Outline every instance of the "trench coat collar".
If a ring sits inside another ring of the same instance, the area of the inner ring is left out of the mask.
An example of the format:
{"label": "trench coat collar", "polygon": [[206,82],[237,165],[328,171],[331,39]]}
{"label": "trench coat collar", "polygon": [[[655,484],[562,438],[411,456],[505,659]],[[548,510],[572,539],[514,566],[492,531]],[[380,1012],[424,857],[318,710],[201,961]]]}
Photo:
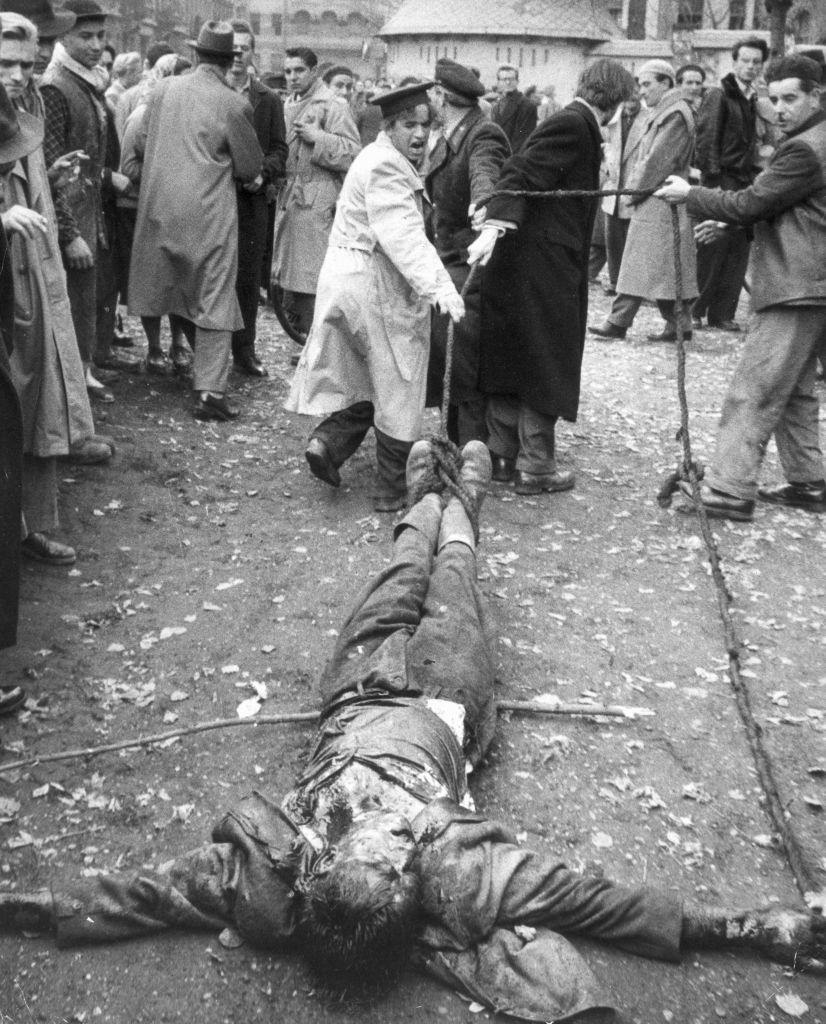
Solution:
{"label": "trench coat collar", "polygon": [[227,82],[223,71],[215,65],[205,64],[197,64],[194,70],[196,74],[209,75],[213,77],[228,89],[232,90],[232,88]]}

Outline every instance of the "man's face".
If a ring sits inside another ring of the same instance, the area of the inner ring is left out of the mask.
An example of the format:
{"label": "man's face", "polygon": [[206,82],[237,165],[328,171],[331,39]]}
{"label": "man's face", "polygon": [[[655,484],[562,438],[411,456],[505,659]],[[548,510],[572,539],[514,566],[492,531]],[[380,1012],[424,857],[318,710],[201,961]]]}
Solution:
{"label": "man's face", "polygon": [[409,821],[403,816],[394,812],[373,811],[356,818],[338,844],[336,858],[373,867],[383,875],[393,872],[400,875],[409,868],[416,850],[415,841]]}
{"label": "man's face", "polygon": [[52,57],[56,40],[52,39],[39,38],[37,42],[34,70],[35,74],[40,75],[44,73]]}
{"label": "man's face", "polygon": [[763,66],[763,58],[762,51],[756,48],[743,46],[739,50],[738,55],[734,62],[733,70],[736,78],[741,82],[748,85],[752,84],[759,75]]}
{"label": "man's face", "polygon": [[62,42],[70,57],[89,70],[99,63],[105,41],[106,29],[104,20],[84,20],[63,37]]}
{"label": "man's face", "polygon": [[430,127],[430,114],[429,107],[424,103],[401,113],[396,119],[392,127],[387,129],[387,134],[395,148],[407,158],[414,167],[418,167],[423,158]]}
{"label": "man's face", "polygon": [[701,97],[703,88],[703,76],[697,71],[690,70],[685,72],[682,77],[681,86],[685,98],[690,101],[696,100]]}
{"label": "man's face", "polygon": [[13,101],[21,97],[34,71],[35,43],[19,40],[3,38],[0,41],[0,79],[9,97]]}
{"label": "man's face", "polygon": [[307,92],[314,82],[317,76],[316,68],[309,68],[299,57],[286,57],[284,72],[289,91],[298,93],[302,95]]}
{"label": "man's face", "polygon": [[351,76],[344,74],[337,74],[332,77],[328,83],[329,87],[335,95],[349,102],[353,89],[353,80]]}
{"label": "man's face", "polygon": [[769,83],[769,99],[776,113],[780,131],[787,135],[797,129],[820,109],[820,91],[817,87],[810,93],[805,93],[801,87],[801,81],[795,77]]}
{"label": "man's face", "polygon": [[662,82],[657,80],[656,76],[652,73],[645,73],[638,78],[639,91],[640,96],[648,108],[652,108],[658,105],[665,93],[671,88],[670,82],[667,78]]}
{"label": "man's face", "polygon": [[518,87],[518,74],[514,71],[508,70],[504,70],[497,73],[497,89],[500,93],[505,94],[515,91]]}
{"label": "man's face", "polygon": [[237,32],[233,34],[233,49],[238,52],[234,58],[231,69],[231,73],[239,80],[245,80],[248,74],[248,70],[253,60],[254,53],[252,36],[248,33],[239,33]]}

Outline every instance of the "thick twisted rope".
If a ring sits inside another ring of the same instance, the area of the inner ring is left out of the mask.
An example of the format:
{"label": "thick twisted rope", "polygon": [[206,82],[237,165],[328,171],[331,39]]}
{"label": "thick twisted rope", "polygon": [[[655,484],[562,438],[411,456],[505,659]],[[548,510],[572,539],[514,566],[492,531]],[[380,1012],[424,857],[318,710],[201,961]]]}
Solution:
{"label": "thick twisted rope", "polygon": [[[824,888],[821,873],[805,852],[795,834],[779,793],[770,757],[763,742],[763,730],[755,718],[749,691],[740,671],[740,655],[742,644],[732,618],[729,606],[732,599],[726,580],[717,543],[709,524],[700,489],[703,471],[693,458],[690,438],[688,405],[685,387],[686,356],[683,323],[683,272],[680,243],[680,225],[678,209],[672,204],[671,217],[674,253],[675,289],[675,322],[677,365],[677,386],[680,415],[678,438],[682,444],[682,461],[658,495],[660,505],[670,504],[670,496],[680,479],[689,481],[702,536],[706,546],[717,597],[729,663],[729,677],[736,704],[764,795],[766,812],[778,836],[801,895],[808,900]],[[592,198],[621,195],[650,198],[656,190],[560,190],[543,191],[519,190],[498,190],[494,195],[540,199]],[[442,434],[445,435],[452,368],[453,324],[449,325],[444,387],[445,398],[442,409]],[[462,292],[463,297],[471,281],[471,273]]]}

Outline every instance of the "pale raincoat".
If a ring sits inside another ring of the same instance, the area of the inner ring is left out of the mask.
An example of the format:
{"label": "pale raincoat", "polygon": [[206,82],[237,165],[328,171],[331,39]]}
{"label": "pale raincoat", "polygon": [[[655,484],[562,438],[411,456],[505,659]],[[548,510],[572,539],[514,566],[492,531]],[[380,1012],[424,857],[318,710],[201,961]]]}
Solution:
{"label": "pale raincoat", "polygon": [[20,401],[23,416],[24,451],[39,458],[49,458],[68,455],[71,444],[92,436],[95,431],[67,293],[65,273],[58,242],[56,221],[41,147],[16,164],[5,181],[5,208],[19,204],[41,213],[47,220],[47,231],[30,239],[16,232],[10,237],[15,281],[15,307],[14,350],[11,356],[11,373]]}
{"label": "pale raincoat", "polygon": [[414,168],[383,132],[356,159],[345,180],[318,285],[314,321],[285,406],[288,411],[323,417],[365,400],[374,403],[374,427],[395,439],[412,442],[421,436],[430,339],[430,306],[437,298],[455,293],[451,279],[425,234],[422,212],[423,182]]}
{"label": "pale raincoat", "polygon": [[[325,84],[319,80],[299,99],[288,98],[284,105],[286,136],[289,148],[286,172],[287,184],[279,199],[274,246],[273,279],[284,290],[315,295],[319,273],[325,256],[336,207],[336,202],[345,176],[361,146],[360,137],[348,105],[336,98]],[[302,141],[295,132],[295,125],[313,123],[324,132],[315,145]]]}

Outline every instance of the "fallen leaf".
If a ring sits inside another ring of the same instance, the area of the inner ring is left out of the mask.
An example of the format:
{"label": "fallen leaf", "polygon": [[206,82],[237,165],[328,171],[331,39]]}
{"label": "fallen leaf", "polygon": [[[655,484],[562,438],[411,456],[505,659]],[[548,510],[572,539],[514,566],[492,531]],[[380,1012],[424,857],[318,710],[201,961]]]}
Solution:
{"label": "fallen leaf", "polygon": [[610,849],[613,845],[613,840],[611,836],[604,832],[596,832],[591,836],[591,841],[594,846],[599,849]]}
{"label": "fallen leaf", "polygon": [[180,690],[174,690],[170,695],[170,700],[174,702],[180,702],[185,700],[189,698],[189,694],[187,692]]}
{"label": "fallen leaf", "polygon": [[221,931],[218,937],[218,941],[224,948],[233,949],[242,946],[244,942],[243,938],[233,929],[229,927]]}
{"label": "fallen leaf", "polygon": [[779,1008],[785,1013],[793,1017],[800,1017],[809,1011],[809,1006],[802,999],[792,992],[779,993],[775,997],[775,1001]]}
{"label": "fallen leaf", "polygon": [[187,633],[187,628],[182,626],[169,626],[163,628],[160,633],[160,640],[165,640],[175,636],[181,635]]}
{"label": "fallen leaf", "polygon": [[239,718],[244,719],[254,717],[260,711],[261,705],[257,697],[251,697],[241,702],[237,707],[236,712]]}
{"label": "fallen leaf", "polygon": [[215,591],[224,591],[240,585],[244,583],[244,579],[239,578],[222,582],[215,587]]}

